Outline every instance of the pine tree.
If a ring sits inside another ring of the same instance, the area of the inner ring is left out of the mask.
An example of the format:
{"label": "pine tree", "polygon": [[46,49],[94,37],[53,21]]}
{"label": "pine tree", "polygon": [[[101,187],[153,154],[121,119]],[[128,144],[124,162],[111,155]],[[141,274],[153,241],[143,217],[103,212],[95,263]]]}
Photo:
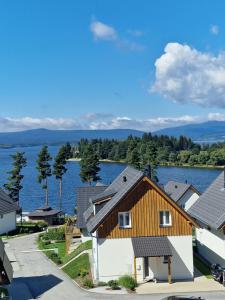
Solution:
{"label": "pine tree", "polygon": [[[68,150],[68,144],[63,146],[59,149],[57,156],[56,154],[55,161],[53,167],[54,168],[53,173],[54,174],[56,179],[59,180],[59,205],[60,211],[62,208],[62,180],[63,176],[67,171],[66,164],[66,160],[67,160],[69,155]],[[70,151],[71,153],[71,150]]]}
{"label": "pine tree", "polygon": [[69,142],[67,142],[65,146],[62,146],[66,149],[64,149],[66,157],[66,160],[71,158],[72,156],[72,148]]}
{"label": "pine tree", "polygon": [[18,152],[15,154],[11,155],[12,160],[13,158],[13,164],[12,162],[13,168],[14,169],[7,173],[11,175],[8,178],[9,183],[4,184],[4,188],[8,191],[8,193],[12,200],[18,203],[18,207],[19,205],[19,194],[20,190],[24,187],[21,184],[21,182],[24,177],[25,176],[21,174],[22,170],[26,165],[27,161],[25,157],[25,153],[23,152]]}
{"label": "pine tree", "polygon": [[46,196],[45,205],[48,206],[49,204],[48,185],[48,177],[50,177],[52,175],[51,166],[49,162],[49,161],[53,160],[52,159],[48,151],[48,148],[45,144],[40,151],[37,161],[37,167],[36,167],[39,173],[38,177],[38,181],[41,185],[42,183],[42,187],[45,191],[45,198]]}
{"label": "pine tree", "polygon": [[151,173],[150,176],[152,180],[158,181],[157,174],[157,150],[155,146],[151,141],[149,144],[148,142],[146,149],[145,160],[146,166],[150,166]]}
{"label": "pine tree", "polygon": [[82,154],[81,160],[80,163],[80,177],[83,183],[84,182],[88,182],[91,186],[91,183],[100,180],[100,176],[99,178],[98,173],[100,170],[99,163],[99,159],[97,155],[90,144],[88,144],[84,150]]}

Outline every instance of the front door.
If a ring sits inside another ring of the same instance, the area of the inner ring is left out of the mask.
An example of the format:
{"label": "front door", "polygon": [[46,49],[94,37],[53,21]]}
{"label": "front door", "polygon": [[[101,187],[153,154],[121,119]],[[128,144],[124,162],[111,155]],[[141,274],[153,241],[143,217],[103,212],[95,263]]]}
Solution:
{"label": "front door", "polygon": [[147,277],[149,277],[149,258],[148,257],[144,257],[144,275],[145,279]]}

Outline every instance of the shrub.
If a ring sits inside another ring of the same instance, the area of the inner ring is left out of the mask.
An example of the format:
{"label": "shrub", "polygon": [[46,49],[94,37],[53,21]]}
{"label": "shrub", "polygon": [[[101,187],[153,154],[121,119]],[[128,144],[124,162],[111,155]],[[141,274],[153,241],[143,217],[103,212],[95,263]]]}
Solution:
{"label": "shrub", "polygon": [[0,299],[4,299],[4,298],[9,296],[9,293],[7,289],[3,287],[0,287]]}
{"label": "shrub", "polygon": [[102,281],[99,281],[97,285],[98,286],[100,287],[107,286],[107,283]]}
{"label": "shrub", "polygon": [[88,270],[83,268],[84,269],[80,269],[79,273],[79,277],[80,275],[83,279],[87,274],[88,276],[89,271],[88,273]]}
{"label": "shrub", "polygon": [[42,239],[45,240],[51,240],[60,241],[65,240],[65,238],[64,227],[60,227],[58,228],[54,228],[48,229],[48,231],[43,235]]}
{"label": "shrub", "polygon": [[93,281],[91,279],[85,278],[83,281],[83,286],[84,286],[88,288],[93,288],[94,286]]}
{"label": "shrub", "polygon": [[112,290],[116,290],[119,289],[118,282],[117,280],[110,280],[108,283],[108,285]]}
{"label": "shrub", "polygon": [[119,278],[119,284],[124,287],[130,290],[134,290],[135,288],[136,286],[137,288],[137,283],[135,279],[133,277],[126,275],[125,275]]}
{"label": "shrub", "polygon": [[52,261],[58,265],[61,264],[61,260],[59,256],[57,256],[59,255],[53,252],[51,252],[49,256],[49,257]]}

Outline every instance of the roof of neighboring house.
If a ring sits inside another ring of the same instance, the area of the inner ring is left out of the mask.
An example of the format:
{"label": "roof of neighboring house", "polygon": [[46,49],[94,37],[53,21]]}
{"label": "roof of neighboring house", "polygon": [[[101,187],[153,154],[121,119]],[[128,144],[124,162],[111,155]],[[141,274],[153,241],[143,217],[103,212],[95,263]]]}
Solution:
{"label": "roof of neighboring house", "polygon": [[164,187],[165,192],[176,202],[179,201],[182,196],[188,191],[191,186],[192,188],[191,184],[182,183],[174,181],[169,181]]}
{"label": "roof of neighboring house", "polygon": [[172,252],[168,238],[166,237],[160,236],[162,237],[133,237],[132,239],[132,243],[135,257],[153,257],[168,256],[172,256]]}
{"label": "roof of neighboring house", "polygon": [[57,209],[53,209],[49,206],[45,206],[40,208],[39,208],[32,212],[28,214],[28,217],[45,217],[57,215],[60,213],[62,213],[62,211]]}
{"label": "roof of neighboring house", "polygon": [[117,192],[113,189],[108,189],[108,188],[102,192],[101,193],[96,195],[92,197],[91,198],[92,202],[95,203],[101,200],[114,196],[116,193]]}
{"label": "roof of neighboring house", "polygon": [[225,223],[225,189],[224,180],[225,182],[224,172],[221,173],[198,199],[191,207],[188,212],[191,216],[205,224],[213,228],[218,229],[222,227]]}
{"label": "roof of neighboring house", "polygon": [[18,205],[1,189],[0,190],[0,214],[4,214],[16,211],[19,209]]}
{"label": "roof of neighboring house", "polygon": [[78,187],[76,191],[77,191],[77,227],[83,229],[81,228],[86,228],[86,224],[85,220],[87,220],[90,216],[93,211],[93,209],[89,207],[92,206],[91,201],[92,197],[94,197],[98,194],[102,193],[107,187],[108,186],[99,185],[95,185],[97,186],[90,186]]}
{"label": "roof of neighboring house", "polygon": [[113,190],[117,192],[112,196],[111,200],[107,202],[101,210],[92,218],[87,222],[87,228],[89,232],[93,232],[101,222],[111,211],[119,202],[130,190],[144,175],[144,173],[133,168],[128,166],[120,173],[117,177],[108,187],[105,191],[105,192]]}

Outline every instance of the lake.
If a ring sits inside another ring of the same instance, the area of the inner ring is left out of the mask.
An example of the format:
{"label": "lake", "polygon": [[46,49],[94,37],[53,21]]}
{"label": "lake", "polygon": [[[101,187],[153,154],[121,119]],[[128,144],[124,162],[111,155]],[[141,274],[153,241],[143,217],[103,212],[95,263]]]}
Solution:
{"label": "lake", "polygon": [[[12,161],[10,155],[18,151],[22,151],[26,153],[27,161],[27,167],[23,170],[24,177],[22,185],[24,186],[20,194],[20,203],[22,206],[24,211],[31,211],[43,205],[45,200],[45,194],[37,180],[36,159],[41,147],[27,147],[4,149],[0,149],[0,186],[2,187],[7,180],[8,175],[7,171],[11,170],[11,165]],[[212,181],[217,177],[221,170],[209,169],[166,167],[158,167],[158,177],[161,184],[166,184],[168,180],[174,180],[182,182],[186,182],[193,184],[202,193]],[[67,213],[72,215],[76,201],[76,188],[85,185],[80,181],[79,174],[79,163],[72,161],[67,163],[68,170],[63,179],[63,210]],[[115,163],[100,163],[101,170],[100,175],[103,183],[108,184],[127,166],[125,164]],[[59,205],[58,193],[59,189],[59,182],[52,176],[49,181],[49,201],[51,206],[57,208]],[[53,158],[57,154],[58,146],[50,146],[49,150]]]}

